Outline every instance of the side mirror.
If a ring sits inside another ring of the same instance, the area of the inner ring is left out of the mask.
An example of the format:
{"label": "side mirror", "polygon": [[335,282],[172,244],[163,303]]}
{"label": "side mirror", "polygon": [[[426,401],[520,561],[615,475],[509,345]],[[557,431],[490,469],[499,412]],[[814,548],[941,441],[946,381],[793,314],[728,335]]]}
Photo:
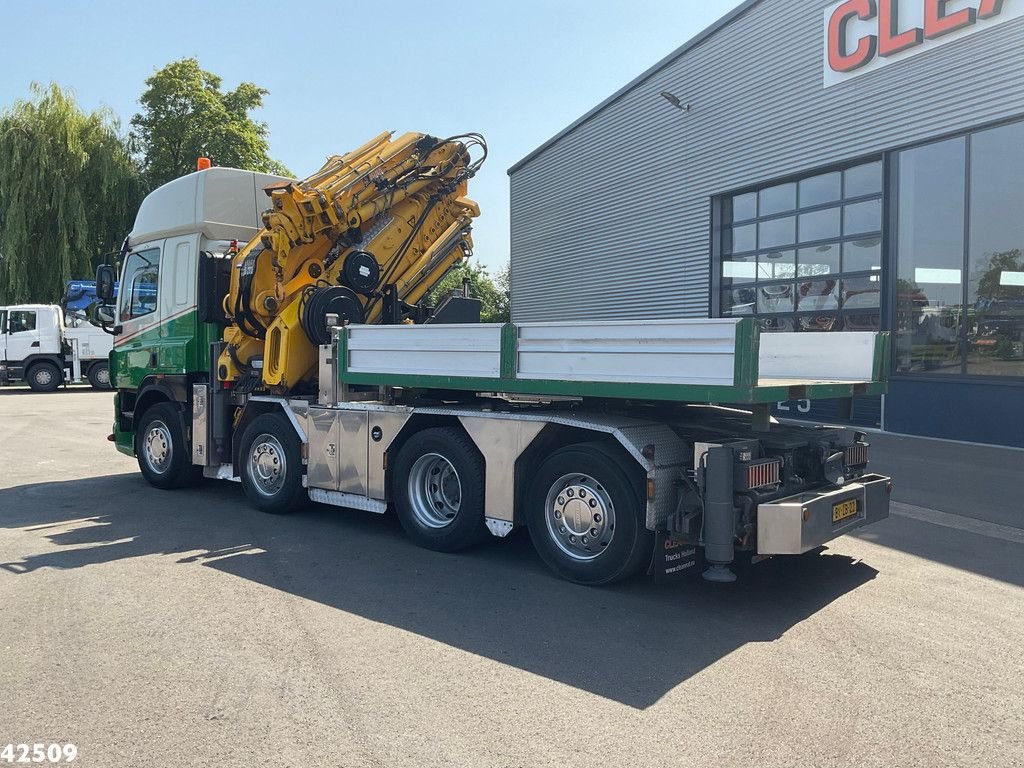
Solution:
{"label": "side mirror", "polygon": [[108,264],[98,266],[96,274],[96,289],[97,297],[104,303],[110,302],[114,299],[115,293],[115,284],[117,279],[117,275],[113,266]]}
{"label": "side mirror", "polygon": [[111,305],[100,305],[96,307],[96,315],[102,324],[112,324],[116,321],[115,312],[115,308]]}

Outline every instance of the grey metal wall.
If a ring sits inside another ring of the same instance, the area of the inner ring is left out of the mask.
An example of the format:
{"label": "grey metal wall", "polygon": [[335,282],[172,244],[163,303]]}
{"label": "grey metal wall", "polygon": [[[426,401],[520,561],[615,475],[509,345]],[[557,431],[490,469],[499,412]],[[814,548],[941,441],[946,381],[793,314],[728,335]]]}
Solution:
{"label": "grey metal wall", "polygon": [[[761,0],[696,46],[633,86],[583,122],[511,170],[511,311],[515,321],[679,317],[700,317],[708,314],[712,198],[716,195],[1024,113],[1024,19],[1010,21],[826,89],[822,85],[823,11],[829,0]],[[658,93],[668,90],[693,106],[688,115],[672,107]]]}

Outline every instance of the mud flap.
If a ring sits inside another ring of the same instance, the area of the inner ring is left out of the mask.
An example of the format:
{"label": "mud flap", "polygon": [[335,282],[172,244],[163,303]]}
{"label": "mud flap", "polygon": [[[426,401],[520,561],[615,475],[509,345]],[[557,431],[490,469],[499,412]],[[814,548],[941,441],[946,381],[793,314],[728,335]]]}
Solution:
{"label": "mud flap", "polygon": [[694,544],[673,538],[668,532],[660,531],[656,533],[651,569],[656,584],[671,583],[698,576],[703,571],[703,549]]}

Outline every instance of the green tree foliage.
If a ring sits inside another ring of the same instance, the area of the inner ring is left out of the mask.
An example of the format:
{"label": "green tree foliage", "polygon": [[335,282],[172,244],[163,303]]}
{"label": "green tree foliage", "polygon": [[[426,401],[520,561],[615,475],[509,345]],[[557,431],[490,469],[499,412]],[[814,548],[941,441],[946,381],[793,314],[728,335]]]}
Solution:
{"label": "green tree foliage", "polygon": [[509,322],[510,315],[509,266],[503,267],[495,278],[491,277],[485,266],[464,261],[448,273],[429,293],[425,301],[426,305],[436,305],[446,296],[454,291],[462,292],[464,278],[469,278],[470,295],[481,300],[481,322]]}
{"label": "green tree foliage", "polygon": [[225,166],[290,176],[288,169],[268,156],[267,125],[250,118],[249,113],[261,107],[268,91],[245,81],[232,91],[223,92],[221,77],[201,69],[196,58],[186,58],[169,63],[146,80],[147,89],[140,98],[141,112],[132,118],[132,138],[142,158],[147,180],[151,189],[194,170],[199,156],[208,156],[214,165]]}
{"label": "green tree foliage", "polygon": [[132,160],[116,119],[105,109],[87,114],[78,108],[72,95],[53,84],[46,87],[33,85],[31,99],[17,102],[0,116],[0,303],[58,301],[68,279],[89,277],[104,254],[118,247],[130,228],[136,210],[144,194],[137,167]]}

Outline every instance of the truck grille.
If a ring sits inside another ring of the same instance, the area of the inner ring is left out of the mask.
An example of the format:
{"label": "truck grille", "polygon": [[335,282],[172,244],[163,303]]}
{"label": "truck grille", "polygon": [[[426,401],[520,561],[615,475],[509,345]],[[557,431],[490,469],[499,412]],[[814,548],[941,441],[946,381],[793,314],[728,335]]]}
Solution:
{"label": "truck grille", "polygon": [[747,488],[752,489],[776,485],[780,484],[781,480],[780,476],[782,463],[781,460],[772,458],[749,464],[746,469]]}
{"label": "truck grille", "polygon": [[861,443],[857,443],[845,448],[845,464],[852,467],[864,465],[868,463],[868,445]]}

